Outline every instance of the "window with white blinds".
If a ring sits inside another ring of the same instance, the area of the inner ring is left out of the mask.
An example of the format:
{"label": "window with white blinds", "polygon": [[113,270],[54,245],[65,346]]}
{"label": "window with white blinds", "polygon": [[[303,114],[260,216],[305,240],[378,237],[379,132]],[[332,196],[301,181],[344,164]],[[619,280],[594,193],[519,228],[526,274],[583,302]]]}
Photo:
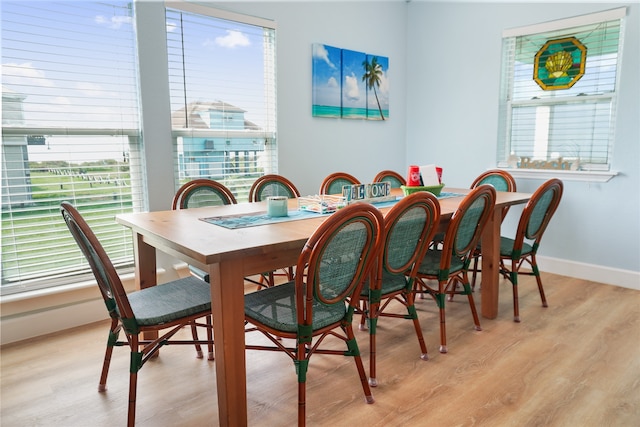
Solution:
{"label": "window with white blinds", "polygon": [[115,264],[120,267],[132,266],[133,258],[131,231],[115,223],[115,214],[143,209],[144,200],[135,43],[132,2],[117,1],[81,2],[2,1],[2,229],[1,294],[78,281],[78,275],[89,274],[89,269],[60,215],[59,204],[64,200],[72,202],[87,219]]}
{"label": "window with white blinds", "polygon": [[616,95],[618,83],[618,68],[622,51],[623,20],[625,8],[505,31],[503,41],[503,70],[500,103],[500,124],[497,160],[499,166],[526,169],[546,169],[608,171],[610,167],[616,115]]}
{"label": "window with white blinds", "polygon": [[175,149],[176,187],[192,179],[207,178],[217,180],[229,187],[239,201],[246,201],[250,187],[257,177],[269,173],[277,173],[275,59],[275,24],[271,21],[185,3],[168,3],[170,7],[166,9],[167,41],[173,137]]}

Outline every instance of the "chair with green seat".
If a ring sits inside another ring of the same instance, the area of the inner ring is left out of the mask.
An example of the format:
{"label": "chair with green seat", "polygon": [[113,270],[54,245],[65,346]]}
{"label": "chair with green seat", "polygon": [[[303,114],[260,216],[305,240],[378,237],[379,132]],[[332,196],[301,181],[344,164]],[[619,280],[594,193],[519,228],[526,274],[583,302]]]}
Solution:
{"label": "chair with green seat", "polygon": [[[480,174],[472,183],[471,188],[475,188],[480,185],[487,184],[491,185],[498,191],[509,192],[513,192],[517,191],[515,179],[513,177],[508,171],[499,169],[492,169]],[[481,256],[481,245],[479,242],[478,246],[472,255],[473,262],[471,283],[472,287],[472,291],[475,287],[477,274],[480,270],[478,267],[478,263]],[[502,220],[503,222],[509,210],[509,206],[505,206],[502,211]]]}
{"label": "chair with green seat", "polygon": [[[420,264],[414,285],[415,292],[432,296],[439,307],[440,323],[441,353],[447,353],[445,317],[445,301],[447,295],[461,294],[467,295],[476,330],[481,330],[468,276],[468,271],[472,254],[477,246],[483,230],[493,212],[496,196],[496,192],[493,186],[486,184],[477,187],[467,194],[449,221],[441,247],[430,247]],[[462,285],[462,289],[458,290],[458,284]]]}
{"label": "chair with green seat", "polygon": [[[520,322],[518,292],[518,274],[535,276],[543,307],[548,307],[537,263],[536,256],[542,237],[553,215],[557,209],[563,193],[563,184],[561,180],[554,178],[547,181],[536,190],[524,208],[519,221],[517,230],[514,238],[501,237],[500,244],[500,273],[512,283],[514,310],[514,322]],[[529,264],[531,271],[521,271],[522,266]]]}
{"label": "chair with green seat", "polygon": [[402,186],[406,185],[406,181],[404,177],[403,177],[398,173],[394,171],[390,170],[383,170],[376,175],[373,180],[374,183],[381,182],[388,182],[391,184],[391,188],[399,188]]}
{"label": "chair with green seat", "polygon": [[[272,196],[284,196],[288,198],[295,198],[300,197],[300,193],[296,186],[288,179],[283,176],[275,174],[268,174],[258,178],[252,185],[249,192],[249,202],[258,202],[263,201]],[[275,282],[275,276],[285,277],[289,281],[293,279],[294,273],[293,267],[287,267],[282,269],[283,273],[269,272],[261,275],[260,286],[274,286]],[[266,278],[266,284],[263,283]]]}
{"label": "chair with green seat", "polygon": [[[421,359],[428,360],[427,350],[414,302],[413,286],[420,262],[439,224],[440,206],[436,196],[428,192],[416,192],[403,198],[386,213],[382,255],[378,259],[373,280],[367,280],[360,294],[361,306],[360,311],[362,315],[359,329],[364,329],[365,321],[368,320],[370,337],[370,371],[369,384],[377,387],[376,364],[376,330],[379,317],[391,317],[412,320],[421,351]],[[406,307],[407,311],[405,315],[384,311],[394,301],[398,302]]]}
{"label": "chair with green seat", "polygon": [[354,185],[361,184],[359,180],[353,176],[347,173],[343,172],[335,172],[325,177],[322,182],[319,190],[319,194],[326,194],[330,195],[335,194],[342,194],[342,190],[343,186],[348,185]]}
{"label": "chair with green seat", "polygon": [[[306,379],[309,360],[315,354],[353,356],[367,403],[372,403],[373,399],[352,327],[352,319],[359,299],[352,296],[359,295],[365,278],[373,267],[381,247],[384,220],[380,211],[369,203],[359,203],[342,208],[330,216],[321,224],[307,241],[298,259],[296,268],[300,271],[306,268],[307,274],[297,274],[292,281],[245,295],[245,319],[248,323],[247,330],[257,330],[269,339],[270,345],[245,345],[249,350],[279,350],[284,352],[293,360],[298,378],[298,426],[305,425],[306,403]],[[334,345],[323,345],[325,339],[330,337],[344,341],[346,349],[340,350]],[[277,338],[289,338],[295,340],[295,346],[287,344]]]}
{"label": "chair with green seat", "polygon": [[[91,229],[79,212],[69,202],[61,202],[61,213],[73,237],[89,264],[109,313],[111,320],[108,340],[98,389],[102,392],[106,390],[106,384],[112,353],[115,346],[130,346],[130,369],[128,407],[128,426],[133,427],[135,422],[137,387],[137,373],[148,360],[156,355],[162,346],[182,344],[195,345],[199,357],[202,357],[201,343],[213,344],[210,340],[202,341],[198,339],[196,327],[205,325],[209,331],[211,326],[196,322],[201,318],[211,316],[211,301],[209,284],[193,276],[160,285],[147,288],[127,294],[115,269],[104,249]],[[177,340],[172,337],[186,326],[191,326],[192,340]],[[150,340],[141,339],[140,334],[163,331],[160,337]],[[127,340],[118,340],[121,332],[125,334]]]}

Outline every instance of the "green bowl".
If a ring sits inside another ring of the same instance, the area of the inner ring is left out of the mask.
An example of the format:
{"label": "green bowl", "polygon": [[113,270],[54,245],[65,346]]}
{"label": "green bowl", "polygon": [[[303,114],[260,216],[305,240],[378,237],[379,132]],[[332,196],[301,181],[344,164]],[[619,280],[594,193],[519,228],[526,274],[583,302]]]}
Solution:
{"label": "green bowl", "polygon": [[445,185],[444,183],[436,186],[401,186],[401,188],[406,196],[407,195],[420,191],[426,191],[430,192],[436,196],[439,196],[441,192]]}

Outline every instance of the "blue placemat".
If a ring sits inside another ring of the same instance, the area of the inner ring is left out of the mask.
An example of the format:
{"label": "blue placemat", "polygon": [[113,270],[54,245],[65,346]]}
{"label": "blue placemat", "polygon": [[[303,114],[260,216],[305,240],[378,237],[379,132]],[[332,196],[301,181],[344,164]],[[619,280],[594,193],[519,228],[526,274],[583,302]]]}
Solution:
{"label": "blue placemat", "polygon": [[200,218],[203,221],[230,229],[236,229],[271,224],[292,221],[312,218],[322,216],[322,214],[306,211],[295,210],[291,211],[288,211],[288,216],[284,217],[269,217],[266,212],[247,214],[241,214],[237,215]]}
{"label": "blue placemat", "polygon": [[[290,210],[287,217],[269,217],[266,212],[225,216],[219,216],[200,218],[203,221],[230,229],[236,229],[264,225],[307,219],[331,214],[320,214],[315,212],[295,210]],[[393,206],[399,199],[373,204],[379,208],[384,208]],[[464,194],[443,192],[437,197],[440,199],[454,197],[464,196]]]}

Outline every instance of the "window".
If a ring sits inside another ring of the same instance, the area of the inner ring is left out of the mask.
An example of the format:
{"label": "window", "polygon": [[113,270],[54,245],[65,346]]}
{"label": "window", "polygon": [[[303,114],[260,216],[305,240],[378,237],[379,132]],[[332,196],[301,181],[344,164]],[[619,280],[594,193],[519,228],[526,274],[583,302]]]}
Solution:
{"label": "window", "polygon": [[239,201],[247,199],[249,188],[256,178],[267,173],[277,173],[275,70],[275,25],[271,21],[234,14],[192,4],[177,3],[166,9],[167,41],[172,120],[172,134],[175,144],[176,187],[189,180],[197,178],[211,178],[221,182],[231,189]]}
{"label": "window", "polygon": [[1,293],[5,294],[69,282],[72,275],[77,282],[79,274],[89,274],[89,269],[61,218],[58,204],[64,200],[71,201],[79,208],[95,231],[116,266],[125,267],[133,264],[131,232],[113,221],[115,214],[143,209],[143,182],[134,27],[131,2],[113,0],[108,2],[78,2],[2,1],[2,223]]}
{"label": "window", "polygon": [[623,19],[626,9],[622,8],[579,17],[505,31],[503,41],[503,68],[500,101],[500,118],[497,160],[498,166],[522,169],[547,169],[573,171],[610,171],[615,124],[618,71],[622,49]]}

